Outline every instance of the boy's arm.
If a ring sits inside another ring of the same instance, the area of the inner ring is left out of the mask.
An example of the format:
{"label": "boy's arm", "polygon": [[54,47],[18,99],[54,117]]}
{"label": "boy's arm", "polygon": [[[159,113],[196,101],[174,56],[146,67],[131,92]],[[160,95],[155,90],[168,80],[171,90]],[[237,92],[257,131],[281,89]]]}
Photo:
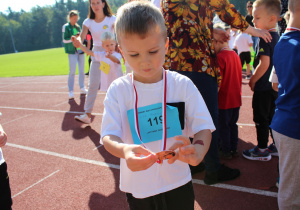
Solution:
{"label": "boy's arm", "polygon": [[111,54],[108,54],[106,57],[110,59],[112,62],[120,64],[120,60],[118,58]]}
{"label": "boy's arm", "polygon": [[265,74],[269,67],[270,63],[270,57],[266,55],[260,55],[260,61],[254,73],[249,82],[249,85],[252,91],[254,91],[255,83]]}
{"label": "boy's arm", "polygon": [[103,144],[106,150],[113,155],[117,157],[122,158],[126,160],[127,166],[131,171],[138,171],[145,170],[152,166],[157,160],[157,156],[153,153],[142,146],[141,145],[129,144],[122,143],[122,141],[119,137],[112,135],[107,135],[103,137]]}
{"label": "boy's arm", "polygon": [[211,135],[211,130],[207,129],[206,130],[202,130],[195,134],[194,137],[193,144],[191,144],[190,140],[188,137],[182,136],[177,136],[174,138],[178,141],[172,145],[169,149],[170,150],[174,150],[178,149],[175,156],[167,161],[169,162],[167,163],[171,164],[175,162],[177,160],[187,163],[193,166],[195,166],[199,164],[204,158],[204,157],[208,150],[210,145],[212,134]]}
{"label": "boy's arm", "polygon": [[0,126],[0,147],[6,146],[5,145],[7,141],[7,136],[3,129],[1,125]]}
{"label": "boy's arm", "polygon": [[71,40],[72,40],[74,47],[79,48],[85,53],[88,55],[94,56],[94,55],[93,51],[90,50],[81,43],[80,40],[79,40],[74,36],[72,36]]}

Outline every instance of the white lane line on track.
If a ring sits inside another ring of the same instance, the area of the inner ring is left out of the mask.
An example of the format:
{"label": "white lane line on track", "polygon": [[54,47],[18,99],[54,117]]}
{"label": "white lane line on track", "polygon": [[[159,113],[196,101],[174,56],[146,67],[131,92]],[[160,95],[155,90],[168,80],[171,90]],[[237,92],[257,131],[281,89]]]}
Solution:
{"label": "white lane line on track", "polygon": [[93,151],[96,150],[102,146],[104,145],[99,145],[99,146],[93,149]]}
{"label": "white lane line on track", "polygon": [[[109,168],[120,169],[120,166],[115,164],[111,164],[100,161],[93,160],[81,158],[73,156],[58,153],[39,149],[34,148],[16,144],[11,143],[7,143],[6,145],[12,147],[35,152],[42,154],[49,155],[62,158],[76,161],[86,163],[107,167]],[[248,193],[259,195],[262,195],[270,197],[277,197],[277,193],[273,192],[244,187],[236,186],[225,184],[214,184],[216,185],[211,185],[209,186],[224,189],[231,190]],[[193,179],[193,183],[203,185],[205,185],[203,181],[197,179]]]}
{"label": "white lane line on track", "polygon": [[[270,197],[274,197],[276,198],[278,193],[274,192],[267,191],[263,190],[261,190],[250,188],[243,187],[230,185],[226,184],[214,184],[216,185],[211,185],[209,186],[223,189],[232,190],[236,191],[249,193],[258,195],[262,195]],[[193,183],[194,183],[202,185],[206,185],[203,180],[193,179]]]}
{"label": "white lane line on track", "polygon": [[120,169],[120,167],[119,165],[111,164],[100,161],[92,160],[78,157],[62,154],[54,152],[38,149],[21,145],[10,143],[6,143],[7,146],[9,146],[25,150],[30,151],[31,151],[47,155],[49,155],[62,158],[76,161],[80,162],[93,164],[95,165],[102,166],[110,168]]}
{"label": "white lane line on track", "polygon": [[69,101],[65,101],[63,102],[52,106],[55,107],[65,104],[69,103]]}
{"label": "white lane line on track", "polygon": [[[69,93],[67,92],[45,92],[29,91],[0,91],[0,93],[9,93],[24,94],[63,94],[67,95]],[[104,92],[98,92],[97,94],[103,95],[107,94]],[[74,94],[80,94],[80,92],[74,92]]]}
{"label": "white lane line on track", "polygon": [[33,187],[46,179],[52,176],[61,170],[58,170],[45,177],[37,182],[30,186],[18,193],[13,196],[12,198],[14,198],[19,195]]}
{"label": "white lane line on track", "polygon": [[13,120],[11,120],[2,124],[3,125],[5,125],[18,120],[21,119],[25,118],[32,115],[33,114],[29,114],[15,119]]}
{"label": "white lane line on track", "polygon": [[21,84],[34,82],[34,81],[39,79],[37,78],[35,78],[35,79],[27,81],[18,82],[14,83],[11,83],[8,85],[0,87],[0,88],[4,88],[12,86]]}
{"label": "white lane line on track", "polygon": [[[84,112],[68,111],[61,110],[57,110],[41,109],[30,108],[14,107],[10,107],[0,106],[0,108],[5,109],[11,109],[20,110],[35,111],[50,112],[62,113],[77,114],[84,114]],[[104,114],[102,113],[92,113],[92,115],[101,116]]]}
{"label": "white lane line on track", "polygon": [[238,126],[247,126],[254,127],[255,125],[256,124],[251,124],[241,123],[237,123]]}

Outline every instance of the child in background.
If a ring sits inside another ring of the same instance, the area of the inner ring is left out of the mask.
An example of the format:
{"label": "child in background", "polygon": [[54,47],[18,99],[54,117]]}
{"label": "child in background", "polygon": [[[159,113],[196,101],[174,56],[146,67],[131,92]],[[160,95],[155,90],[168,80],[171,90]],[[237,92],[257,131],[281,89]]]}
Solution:
{"label": "child in background", "polygon": [[[112,83],[107,93],[104,103],[105,108],[102,122],[101,135],[101,142],[107,151],[113,155],[120,158],[120,189],[125,192],[130,209],[194,209],[194,194],[189,165],[198,165],[204,157],[209,147],[211,139],[211,132],[215,129],[213,122],[203,99],[195,86],[190,79],[173,71],[163,70],[163,65],[168,44],[167,33],[163,16],[159,9],[149,2],[143,1],[134,1],[119,7],[115,28],[117,39],[121,52],[132,69],[133,73],[119,78]],[[170,154],[169,159],[162,162],[162,154]],[[192,145],[189,137],[195,137]]]}
{"label": "child in background", "polygon": [[[12,203],[11,193],[9,181],[9,177],[7,171],[7,165],[4,159],[1,147],[4,147],[7,141],[7,136],[2,127],[0,123],[0,208],[3,209],[7,209],[7,210],[11,209]],[[1,117],[1,112],[0,115]]]}
{"label": "child in background", "polygon": [[252,104],[253,110],[253,117],[256,127],[258,145],[252,149],[243,151],[243,156],[249,160],[270,161],[272,153],[268,146],[270,127],[269,129],[275,110],[275,101],[277,97],[277,92],[272,89],[272,84],[269,80],[273,65],[273,56],[274,48],[280,38],[276,30],[276,26],[281,10],[281,4],[279,0],[256,0],[254,3],[253,15],[254,17],[253,22],[256,28],[265,29],[269,31],[272,37],[272,41],[268,43],[261,39],[259,40],[259,44],[257,48],[256,59],[255,57],[254,63],[255,71],[249,82],[249,85],[252,91],[254,91]]}
{"label": "child in background", "polygon": [[78,39],[72,39],[74,46],[79,47],[83,50],[86,54],[94,57],[96,61],[100,62],[101,77],[100,90],[103,91],[107,91],[107,90],[112,82],[119,77],[123,76],[123,74],[121,66],[121,61],[122,57],[120,53],[115,52],[116,46],[115,35],[108,31],[107,31],[101,34],[102,47],[106,50],[104,51],[93,51],[82,45]]}
{"label": "child in background", "polygon": [[[213,43],[216,51],[222,79],[219,90],[218,95],[219,117],[219,136],[221,148],[220,158],[231,159],[238,156],[237,146],[238,144],[238,129],[237,122],[239,117],[239,113],[240,107],[242,103],[241,96],[242,74],[242,68],[239,56],[229,47],[228,42],[219,42],[214,39]],[[213,28],[225,29],[223,27],[218,25]]]}
{"label": "child in background", "polygon": [[246,75],[245,79],[249,79],[251,78],[250,69],[251,55],[251,51],[250,47],[253,45],[253,41],[250,35],[244,32],[243,32],[239,34],[236,39],[234,45],[238,52],[240,59],[240,61],[243,68],[243,66],[246,61]]}
{"label": "child in background", "polygon": [[236,39],[239,34],[238,31],[239,30],[235,28],[231,26],[230,25],[231,30],[230,31],[230,38],[228,44],[230,48],[231,49],[235,51],[237,53],[238,53],[237,50],[234,45]]}
{"label": "child in background", "polygon": [[274,65],[278,79],[278,98],[276,101],[276,110],[271,125],[273,135],[279,154],[279,170],[280,178],[278,194],[278,203],[279,209],[300,209],[300,184],[299,180],[300,168],[299,162],[300,156],[300,82],[299,83],[300,73],[299,69],[300,63],[300,0],[289,0],[289,9],[290,17],[286,31],[281,37],[274,50]]}

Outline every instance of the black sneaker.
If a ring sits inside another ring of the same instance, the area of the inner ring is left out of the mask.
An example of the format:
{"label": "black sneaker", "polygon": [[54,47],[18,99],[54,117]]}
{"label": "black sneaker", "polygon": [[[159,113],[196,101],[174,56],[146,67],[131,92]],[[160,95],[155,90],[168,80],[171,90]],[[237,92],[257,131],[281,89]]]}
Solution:
{"label": "black sneaker", "polygon": [[205,166],[204,162],[201,162],[199,165],[195,166],[193,166],[189,165],[191,172],[192,175],[194,175],[194,174],[203,172],[205,170]]}
{"label": "black sneaker", "polygon": [[206,175],[204,179],[204,183],[208,185],[210,185],[215,184],[220,182],[232,180],[240,176],[240,170],[238,169],[232,169],[228,167],[223,164],[222,164],[219,169],[218,172],[206,172]]}

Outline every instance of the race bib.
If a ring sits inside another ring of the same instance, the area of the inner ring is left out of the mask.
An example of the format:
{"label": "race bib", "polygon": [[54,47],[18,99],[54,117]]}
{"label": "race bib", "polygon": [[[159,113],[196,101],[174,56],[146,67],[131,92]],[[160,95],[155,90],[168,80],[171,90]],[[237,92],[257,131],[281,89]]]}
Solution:
{"label": "race bib", "polygon": [[102,61],[101,62],[99,69],[105,73],[106,74],[108,74],[110,70],[110,65]]}
{"label": "race bib", "polygon": [[[161,140],[162,138],[163,127],[162,116],[162,103],[159,103],[147,106],[138,108],[138,117],[140,133],[143,143],[146,143]],[[178,135],[182,135],[181,125],[180,125],[178,108],[171,106],[167,105],[166,109],[167,121],[167,139]],[[141,144],[135,129],[134,110],[132,109],[127,111],[127,115],[133,140],[135,144]]]}

